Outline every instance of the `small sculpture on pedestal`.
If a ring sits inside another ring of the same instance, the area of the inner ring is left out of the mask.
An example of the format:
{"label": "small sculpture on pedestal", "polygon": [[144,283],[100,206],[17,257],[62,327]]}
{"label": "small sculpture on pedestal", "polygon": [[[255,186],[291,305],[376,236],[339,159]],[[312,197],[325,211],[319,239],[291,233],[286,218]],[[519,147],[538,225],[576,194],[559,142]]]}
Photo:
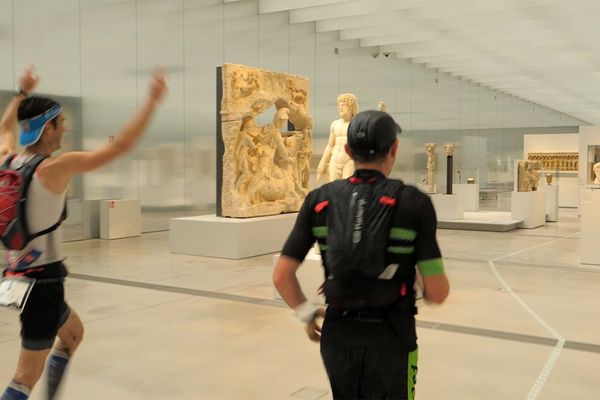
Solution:
{"label": "small sculpture on pedestal", "polygon": [[599,162],[595,164],[594,163],[593,169],[595,176],[594,184],[600,184],[600,162]]}
{"label": "small sculpture on pedestal", "polygon": [[447,182],[446,188],[447,186],[446,194],[452,194],[452,187],[453,165],[453,156],[455,148],[455,144],[446,144],[442,147],[447,157],[447,175],[446,184]]}
{"label": "small sculpture on pedestal", "polygon": [[541,169],[541,163],[538,161],[520,161],[518,165],[518,191],[522,192],[537,191],[537,188],[540,176],[539,170]]}
{"label": "small sculpture on pedestal", "polygon": [[380,101],[379,100],[377,108],[379,112],[380,111],[388,113],[387,112],[387,107],[385,103],[386,102]]}
{"label": "small sculpture on pedestal", "polygon": [[349,177],[354,173],[354,163],[345,150],[345,145],[347,141],[347,132],[348,126],[351,120],[358,112],[358,103],[355,95],[348,93],[338,95],[337,102],[339,118],[331,123],[329,140],[317,169],[317,182],[328,182]]}
{"label": "small sculpture on pedestal", "polygon": [[552,183],[553,177],[551,173],[546,173],[546,179],[547,185],[551,185]]}
{"label": "small sculpture on pedestal", "polygon": [[425,143],[425,147],[427,154],[427,179],[428,193],[435,193],[435,155],[436,143]]}

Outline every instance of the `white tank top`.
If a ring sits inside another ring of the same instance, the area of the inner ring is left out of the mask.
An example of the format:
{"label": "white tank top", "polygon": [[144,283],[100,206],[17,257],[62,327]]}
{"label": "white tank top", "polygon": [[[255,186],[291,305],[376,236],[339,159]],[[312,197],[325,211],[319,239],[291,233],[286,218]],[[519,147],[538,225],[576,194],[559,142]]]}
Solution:
{"label": "white tank top", "polygon": [[[59,194],[50,191],[39,181],[36,171],[31,182],[26,203],[26,211],[28,226],[30,233],[34,234],[52,226],[61,218],[65,203],[66,192]],[[62,226],[59,226],[56,230],[32,240],[23,250],[17,251],[7,250],[7,264],[9,269],[23,270],[33,268],[63,260]],[[11,168],[16,168],[30,160],[32,156],[19,154],[11,163]]]}

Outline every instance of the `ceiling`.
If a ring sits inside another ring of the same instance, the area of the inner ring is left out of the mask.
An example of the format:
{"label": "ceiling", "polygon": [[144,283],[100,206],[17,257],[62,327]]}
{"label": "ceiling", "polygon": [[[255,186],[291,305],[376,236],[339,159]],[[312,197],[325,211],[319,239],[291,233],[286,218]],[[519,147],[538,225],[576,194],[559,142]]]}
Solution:
{"label": "ceiling", "polygon": [[600,0],[320,0],[259,0],[259,14],[288,11],[291,24],[314,21],[317,32],[338,32],[340,40],[361,47],[376,47],[380,52],[469,80],[565,113],[593,124],[600,125]]}

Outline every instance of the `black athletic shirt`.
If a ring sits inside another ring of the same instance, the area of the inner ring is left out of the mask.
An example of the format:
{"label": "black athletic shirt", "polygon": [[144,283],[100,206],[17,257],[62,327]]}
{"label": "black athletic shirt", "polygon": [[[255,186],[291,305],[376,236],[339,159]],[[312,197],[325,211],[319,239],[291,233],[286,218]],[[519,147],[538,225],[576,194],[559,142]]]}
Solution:
{"label": "black athletic shirt", "polygon": [[[385,257],[388,262],[396,264],[414,278],[414,267],[418,266],[423,276],[431,276],[443,273],[443,264],[436,238],[436,215],[430,198],[413,186],[403,185],[396,195],[396,202]],[[321,338],[321,346],[387,346],[399,346],[410,351],[417,348],[417,340],[414,313],[391,315],[382,323],[364,323],[343,317],[338,317],[339,310],[328,308]],[[327,242],[322,235],[327,232],[327,227],[319,227],[318,210],[328,194],[334,192],[342,203],[350,204],[342,193],[353,193],[347,185],[367,184],[380,185],[389,183],[382,173],[372,170],[357,170],[353,176],[346,180],[335,181],[314,190],[309,193],[299,213],[295,225],[284,246],[282,254],[302,262],[315,241],[319,241],[323,256],[327,248]],[[414,308],[414,298],[409,303]],[[409,295],[415,296],[411,290]]]}

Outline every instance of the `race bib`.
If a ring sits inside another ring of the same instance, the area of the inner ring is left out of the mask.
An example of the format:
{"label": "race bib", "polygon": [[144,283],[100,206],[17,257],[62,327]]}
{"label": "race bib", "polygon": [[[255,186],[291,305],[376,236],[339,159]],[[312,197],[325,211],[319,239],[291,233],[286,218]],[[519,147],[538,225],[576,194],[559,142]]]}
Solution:
{"label": "race bib", "polygon": [[34,284],[33,280],[25,278],[8,277],[2,279],[0,282],[0,306],[10,307],[19,310],[23,310]]}

